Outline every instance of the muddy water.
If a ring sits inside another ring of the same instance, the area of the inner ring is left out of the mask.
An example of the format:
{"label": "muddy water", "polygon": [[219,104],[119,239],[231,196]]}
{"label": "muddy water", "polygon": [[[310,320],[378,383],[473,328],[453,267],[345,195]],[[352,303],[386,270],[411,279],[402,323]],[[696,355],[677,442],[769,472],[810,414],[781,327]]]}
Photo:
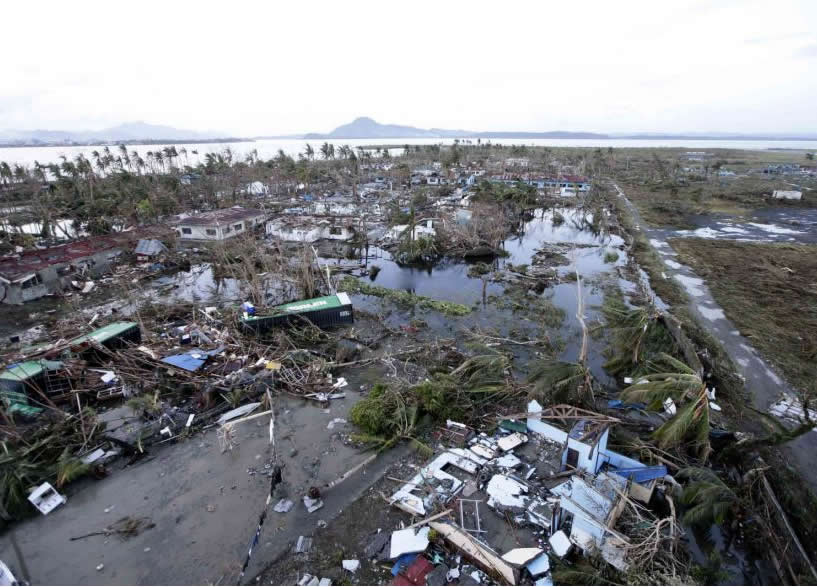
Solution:
{"label": "muddy water", "polygon": [[[461,261],[445,260],[431,267],[411,267],[397,264],[387,252],[376,250],[377,259],[371,262],[382,269],[372,281],[377,285],[470,306],[473,311],[466,316],[454,318],[430,311],[396,309],[390,302],[367,296],[354,296],[355,306],[376,312],[387,312],[386,320],[390,325],[400,327],[416,317],[425,320],[434,336],[453,338],[464,343],[464,329],[496,330],[500,336],[516,339],[535,338],[542,335],[541,323],[502,307],[506,284],[489,281],[485,286],[481,278],[468,276],[469,264]],[[508,265],[531,264],[535,252],[547,244],[565,243],[580,245],[567,254],[572,263],[556,267],[560,276],[577,271],[582,276],[586,318],[590,324],[599,318],[599,307],[603,300],[602,284],[611,283],[632,291],[635,285],[620,278],[617,268],[627,263],[626,254],[617,248],[623,244],[621,238],[615,235],[592,233],[581,211],[570,208],[558,209],[566,221],[561,224],[553,224],[554,210],[536,210],[532,218],[521,222],[518,233],[505,241],[504,246],[510,256],[493,261],[493,268],[500,271]],[[563,341],[560,359],[572,361],[577,359],[581,342],[580,328],[577,319],[577,287],[574,280],[547,287],[541,295],[566,313],[561,327],[547,330],[546,334],[553,340]],[[614,383],[602,368],[605,341],[590,338],[588,361],[593,373],[603,385]],[[604,262],[604,254],[609,251],[616,251],[620,257],[614,262]],[[530,357],[517,348],[517,365]]]}

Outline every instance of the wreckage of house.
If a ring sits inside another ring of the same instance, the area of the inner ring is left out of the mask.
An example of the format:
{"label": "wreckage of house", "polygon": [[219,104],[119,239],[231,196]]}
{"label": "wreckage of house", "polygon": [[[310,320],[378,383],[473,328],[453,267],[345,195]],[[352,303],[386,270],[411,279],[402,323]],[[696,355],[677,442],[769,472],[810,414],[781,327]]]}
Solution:
{"label": "wreckage of house", "polygon": [[355,237],[356,231],[355,226],[357,219],[350,217],[293,216],[282,216],[266,223],[266,234],[271,237],[277,238],[284,241],[312,243],[321,240],[333,240],[344,241]]}
{"label": "wreckage of house", "polygon": [[266,217],[266,213],[262,210],[236,206],[234,207],[204,212],[184,217],[175,221],[174,226],[179,238],[183,241],[222,241],[230,239],[253,230],[257,226],[262,225]]}
{"label": "wreckage of house", "polygon": [[143,235],[150,232],[164,232],[148,229],[143,229],[78,240],[64,245],[35,250],[29,250],[14,256],[0,258],[0,301],[9,304],[19,304],[53,294],[59,294],[79,278],[95,278],[109,272],[115,260],[123,253],[130,250],[134,243]]}
{"label": "wreckage of house", "polygon": [[[548,573],[547,556],[538,543],[512,550],[501,556],[490,547],[492,535],[480,522],[480,504],[484,504],[515,525],[527,525],[546,538],[556,556],[563,557],[573,548],[600,554],[604,560],[620,570],[627,570],[630,539],[615,527],[630,498],[648,503],[657,483],[667,475],[667,468],[649,466],[606,448],[610,428],[618,419],[567,405],[557,405],[545,409],[534,400],[528,404],[528,412],[503,419],[492,436],[451,421],[436,434],[446,448],[401,485],[388,499],[392,505],[414,516],[427,518],[436,509],[449,508],[428,520],[447,515],[460,519],[459,527],[440,521],[429,523],[449,542],[486,573],[506,584],[516,584],[519,567],[526,567],[534,578]],[[466,527],[464,512],[467,508],[471,528]]]}

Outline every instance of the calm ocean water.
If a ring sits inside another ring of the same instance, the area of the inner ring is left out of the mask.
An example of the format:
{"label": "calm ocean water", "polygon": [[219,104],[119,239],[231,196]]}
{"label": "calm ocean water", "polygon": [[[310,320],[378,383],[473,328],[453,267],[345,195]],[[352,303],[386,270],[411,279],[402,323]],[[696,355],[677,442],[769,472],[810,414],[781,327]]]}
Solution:
{"label": "calm ocean water", "polygon": [[[489,139],[492,144],[564,147],[640,148],[649,147],[669,147],[701,150],[721,148],[754,150],[777,149],[798,149],[817,150],[817,141],[726,140],[603,139]],[[254,149],[262,160],[272,158],[281,150],[294,157],[303,151],[306,143],[310,142],[317,152],[319,146],[325,140],[266,139],[246,142],[229,143],[177,144],[177,149],[183,147],[188,151],[187,160],[190,164],[196,164],[207,152],[218,152],[228,147],[241,159]],[[30,166],[36,161],[42,164],[58,162],[63,155],[71,159],[81,152],[90,157],[92,151],[101,150],[103,146],[71,146],[0,148],[0,161]],[[401,145],[452,144],[455,139],[349,139],[329,141],[337,145],[349,145],[354,148],[365,145]],[[161,145],[127,145],[128,152],[137,151],[144,158],[146,152],[159,150],[173,143]],[[402,149],[394,149],[392,154],[400,153]],[[112,151],[118,151],[117,147],[111,147]],[[184,164],[184,156],[178,161]]]}

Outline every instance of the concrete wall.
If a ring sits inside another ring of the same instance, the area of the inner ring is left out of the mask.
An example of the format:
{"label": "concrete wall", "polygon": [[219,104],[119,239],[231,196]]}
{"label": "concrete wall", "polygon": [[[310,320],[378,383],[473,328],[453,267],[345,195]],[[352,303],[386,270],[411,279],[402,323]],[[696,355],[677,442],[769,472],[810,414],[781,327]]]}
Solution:
{"label": "concrete wall", "polygon": [[590,474],[596,474],[603,463],[601,455],[606,446],[609,434],[609,429],[606,429],[596,444],[589,444],[572,438],[568,438],[566,450],[562,454],[562,466],[565,467],[567,463],[568,450],[571,449],[578,451],[579,456],[577,468]]}
{"label": "concrete wall", "polygon": [[[186,225],[182,220],[176,229],[179,236],[182,240],[209,241],[219,241],[226,240],[245,233],[263,221],[263,216],[247,219],[237,220],[230,222],[214,222],[210,225]],[[190,229],[190,234],[185,234],[185,229]],[[234,227],[239,224],[242,224],[239,230]],[[208,234],[208,230],[214,231],[214,234]],[[229,227],[229,232],[225,229]]]}

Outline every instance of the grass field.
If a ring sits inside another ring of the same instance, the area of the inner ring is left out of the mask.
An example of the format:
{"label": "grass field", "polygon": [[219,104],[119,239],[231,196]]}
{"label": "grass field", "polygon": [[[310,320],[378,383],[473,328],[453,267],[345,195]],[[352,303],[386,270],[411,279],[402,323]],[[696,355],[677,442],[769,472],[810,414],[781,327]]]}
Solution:
{"label": "grass field", "polygon": [[678,253],[681,261],[689,265],[706,281],[713,295],[728,317],[764,356],[768,361],[777,366],[791,384],[803,390],[812,391],[817,380],[817,246],[708,240],[704,239],[671,239],[670,244]]}

